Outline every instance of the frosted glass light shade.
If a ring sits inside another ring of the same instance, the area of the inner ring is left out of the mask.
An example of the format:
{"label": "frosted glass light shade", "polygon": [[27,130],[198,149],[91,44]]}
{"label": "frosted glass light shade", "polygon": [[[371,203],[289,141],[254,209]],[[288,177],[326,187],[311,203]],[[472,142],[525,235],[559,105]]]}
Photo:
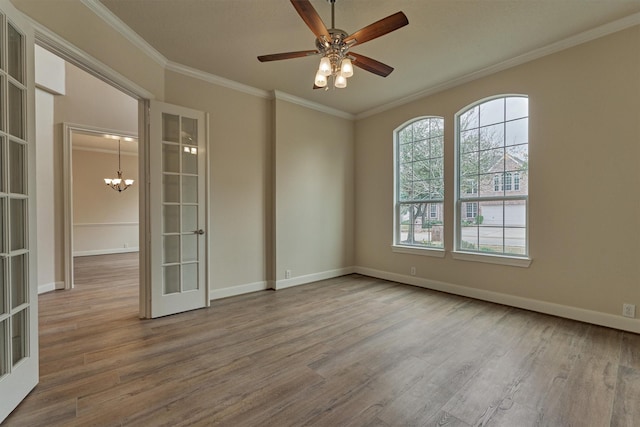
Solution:
{"label": "frosted glass light shade", "polygon": [[106,185],[110,185],[112,180],[109,178],[105,178],[104,180]]}
{"label": "frosted glass light shade", "polygon": [[119,185],[122,181],[122,179],[118,178],[112,180],[112,184],[117,185]]}
{"label": "frosted glass light shade", "polygon": [[341,73],[345,78],[351,77],[354,73],[353,66],[351,61],[349,58],[345,58],[342,60],[341,67]]}
{"label": "frosted glass light shade", "polygon": [[323,75],[327,76],[331,75],[332,70],[331,63],[328,57],[322,57],[320,63],[319,70],[318,72]]}
{"label": "frosted glass light shade", "polygon": [[315,77],[315,85],[319,87],[325,87],[327,84],[327,78],[324,74],[323,76],[319,70]]}
{"label": "frosted glass light shade", "polygon": [[347,85],[347,81],[346,77],[340,74],[337,77],[336,75],[334,86],[337,88],[345,88]]}
{"label": "frosted glass light shade", "polygon": [[134,182],[134,180],[132,179],[125,179],[124,182],[126,186],[129,186],[133,184]]}

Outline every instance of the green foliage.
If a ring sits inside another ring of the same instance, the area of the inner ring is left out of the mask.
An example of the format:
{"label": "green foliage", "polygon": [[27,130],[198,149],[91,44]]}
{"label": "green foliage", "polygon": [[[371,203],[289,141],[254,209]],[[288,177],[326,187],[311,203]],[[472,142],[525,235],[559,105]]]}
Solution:
{"label": "green foliage", "polygon": [[476,250],[476,245],[472,243],[462,240],[461,243],[461,249]]}

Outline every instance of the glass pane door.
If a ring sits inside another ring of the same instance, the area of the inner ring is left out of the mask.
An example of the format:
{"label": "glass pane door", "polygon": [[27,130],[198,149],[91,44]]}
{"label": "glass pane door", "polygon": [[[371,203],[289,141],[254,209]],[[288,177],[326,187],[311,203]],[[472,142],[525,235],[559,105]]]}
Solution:
{"label": "glass pane door", "polygon": [[25,80],[23,61],[24,40],[22,34],[9,22],[4,22],[8,35],[8,66],[1,69],[0,76],[2,83],[2,94],[9,94],[0,104],[7,106],[2,115],[5,120],[0,120],[0,156],[2,176],[0,180],[0,342],[0,374],[8,374],[24,359],[29,356],[29,330],[28,326],[30,306],[29,272],[30,252],[28,237],[29,207],[27,171],[28,145],[24,138],[26,133],[25,103],[27,88],[22,84]]}
{"label": "glass pane door", "polygon": [[170,294],[197,290],[199,286],[198,279],[198,242],[199,238],[198,217],[198,175],[197,120],[172,114],[162,113],[163,126],[162,145],[163,185],[162,200],[164,216],[163,223],[163,294]]}
{"label": "glass pane door", "polygon": [[[205,255],[206,241],[205,230],[205,192],[204,113],[153,101],[151,105],[151,179],[152,183],[151,202],[152,243],[151,248],[152,270],[152,317],[164,315],[206,306]],[[159,184],[154,192],[154,181]]]}
{"label": "glass pane door", "polygon": [[0,11],[0,397],[0,424],[38,382],[37,318],[37,293],[35,283],[35,236],[30,225],[35,223],[34,208],[32,204],[34,197],[34,169],[35,158],[31,141],[34,128],[33,103],[35,88],[33,81],[33,36],[28,25],[8,2],[3,2]]}

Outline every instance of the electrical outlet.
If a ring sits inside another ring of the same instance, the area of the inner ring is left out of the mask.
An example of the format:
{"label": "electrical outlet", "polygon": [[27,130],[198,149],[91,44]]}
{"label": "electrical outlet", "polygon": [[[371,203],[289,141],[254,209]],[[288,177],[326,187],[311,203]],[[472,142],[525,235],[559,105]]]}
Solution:
{"label": "electrical outlet", "polygon": [[285,279],[290,279],[291,277],[291,270],[285,270]]}
{"label": "electrical outlet", "polygon": [[416,267],[411,267],[410,272],[411,275],[414,276],[416,275]]}
{"label": "electrical outlet", "polygon": [[635,318],[635,316],[636,306],[633,304],[629,304],[625,303],[624,305],[623,303],[623,308],[622,315],[626,317]]}

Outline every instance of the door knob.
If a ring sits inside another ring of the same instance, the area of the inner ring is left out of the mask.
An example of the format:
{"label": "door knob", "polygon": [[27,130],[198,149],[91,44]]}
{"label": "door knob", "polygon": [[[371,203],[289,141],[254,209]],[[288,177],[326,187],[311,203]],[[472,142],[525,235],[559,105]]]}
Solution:
{"label": "door knob", "polygon": [[199,230],[195,230],[194,233],[195,234],[201,235],[205,234],[204,230],[200,229]]}

